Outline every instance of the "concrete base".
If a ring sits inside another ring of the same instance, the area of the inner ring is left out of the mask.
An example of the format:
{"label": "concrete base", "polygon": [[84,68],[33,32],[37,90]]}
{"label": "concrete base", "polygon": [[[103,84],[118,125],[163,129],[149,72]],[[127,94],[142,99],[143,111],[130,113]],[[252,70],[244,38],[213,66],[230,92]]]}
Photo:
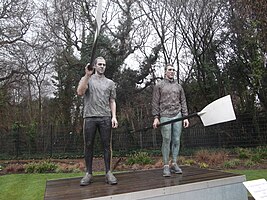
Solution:
{"label": "concrete base", "polygon": [[[135,200],[139,199],[146,200],[248,200],[247,191],[242,182],[246,181],[245,176],[241,175],[239,176],[231,177],[199,182],[172,186],[154,189],[135,192],[114,195],[95,198],[90,198],[90,200]],[[166,186],[168,183],[169,179],[166,179]],[[170,181],[169,185],[173,185]]]}

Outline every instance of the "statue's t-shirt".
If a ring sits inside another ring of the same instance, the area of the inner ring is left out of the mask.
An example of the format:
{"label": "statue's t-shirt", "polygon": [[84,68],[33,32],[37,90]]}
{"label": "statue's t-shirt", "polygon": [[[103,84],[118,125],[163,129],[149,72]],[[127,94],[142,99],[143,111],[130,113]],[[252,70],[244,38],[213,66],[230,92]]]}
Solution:
{"label": "statue's t-shirt", "polygon": [[88,88],[84,96],[84,111],[83,116],[84,118],[89,117],[96,117],[111,116],[110,101],[110,99],[116,99],[116,94],[115,83],[111,80],[107,78],[104,76],[99,76],[95,74],[93,74],[90,78],[88,82]]}

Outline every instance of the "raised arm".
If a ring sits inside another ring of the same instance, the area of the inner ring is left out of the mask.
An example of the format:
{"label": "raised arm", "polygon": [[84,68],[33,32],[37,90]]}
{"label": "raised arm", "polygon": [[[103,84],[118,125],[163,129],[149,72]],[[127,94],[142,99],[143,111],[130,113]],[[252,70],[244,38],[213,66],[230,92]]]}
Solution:
{"label": "raised arm", "polygon": [[78,85],[77,89],[77,93],[79,96],[83,96],[88,88],[88,83],[89,79],[91,76],[93,72],[93,70],[88,70],[88,68],[86,64],[85,70],[85,74],[81,79]]}

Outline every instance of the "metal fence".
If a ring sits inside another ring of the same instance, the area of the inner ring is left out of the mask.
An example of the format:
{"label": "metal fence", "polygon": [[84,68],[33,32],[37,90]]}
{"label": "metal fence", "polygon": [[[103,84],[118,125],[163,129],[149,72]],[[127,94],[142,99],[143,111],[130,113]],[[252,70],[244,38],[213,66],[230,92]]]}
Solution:
{"label": "metal fence", "polygon": [[[200,148],[220,148],[243,147],[249,147],[262,146],[267,144],[267,113],[262,112],[255,114],[247,114],[239,115],[235,121],[204,127],[199,120],[194,121],[189,128],[183,130],[181,140],[181,149]],[[4,132],[0,130],[0,156],[6,159],[8,158],[24,156],[29,157],[59,156],[70,155],[79,157],[83,156],[83,136],[82,131],[76,132],[67,127],[63,127],[52,125],[39,128],[37,132],[31,133],[27,132],[24,127],[18,127],[12,130]],[[112,135],[113,151],[116,152],[126,153],[135,150],[145,149],[160,150],[162,141],[161,135],[159,130],[151,130],[144,132],[138,132],[133,134],[124,127],[119,128],[121,129],[114,130]],[[101,154],[102,148],[99,135],[97,134],[95,141],[95,153]]]}

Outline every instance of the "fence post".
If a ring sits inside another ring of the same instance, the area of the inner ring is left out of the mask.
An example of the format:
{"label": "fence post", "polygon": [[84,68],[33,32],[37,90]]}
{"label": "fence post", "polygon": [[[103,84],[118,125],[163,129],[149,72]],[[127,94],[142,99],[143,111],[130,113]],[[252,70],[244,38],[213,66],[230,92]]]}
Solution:
{"label": "fence post", "polygon": [[17,141],[16,143],[17,147],[17,152],[16,157],[18,157],[20,153],[20,127],[18,126],[16,130],[17,134],[16,133],[17,138],[16,142]]}
{"label": "fence post", "polygon": [[152,131],[152,136],[153,148],[157,147],[156,133],[156,131],[154,128]]}
{"label": "fence post", "polygon": [[52,157],[53,151],[53,134],[52,129],[53,131],[52,127],[53,127],[51,123],[50,125],[50,157]]}
{"label": "fence post", "polygon": [[20,125],[17,123],[15,123],[13,127],[13,134],[15,149],[16,158],[18,157],[20,153],[19,150],[20,146],[19,142],[20,144],[20,140],[19,133],[20,135],[19,131],[20,133],[19,129]]}
{"label": "fence post", "polygon": [[140,146],[142,150],[143,148],[143,142],[142,137],[143,139],[142,135],[142,131],[140,131],[140,136],[139,134],[140,138]]}

